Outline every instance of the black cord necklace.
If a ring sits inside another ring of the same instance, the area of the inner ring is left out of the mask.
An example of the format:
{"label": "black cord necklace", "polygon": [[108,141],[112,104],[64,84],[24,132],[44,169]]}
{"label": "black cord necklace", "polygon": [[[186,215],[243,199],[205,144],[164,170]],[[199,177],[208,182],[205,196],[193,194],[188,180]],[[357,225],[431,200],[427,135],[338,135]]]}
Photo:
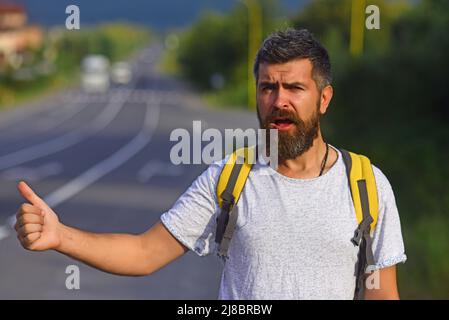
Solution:
{"label": "black cord necklace", "polygon": [[326,162],[327,162],[329,147],[328,143],[326,143],[326,150],[324,158],[321,165],[321,168],[319,176],[321,176],[324,170]]}

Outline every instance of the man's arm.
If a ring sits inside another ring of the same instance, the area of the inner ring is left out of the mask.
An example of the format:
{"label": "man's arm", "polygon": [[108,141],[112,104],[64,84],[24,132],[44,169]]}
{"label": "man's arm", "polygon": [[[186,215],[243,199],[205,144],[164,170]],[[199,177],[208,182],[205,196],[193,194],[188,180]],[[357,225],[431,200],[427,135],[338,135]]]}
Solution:
{"label": "man's arm", "polygon": [[365,289],[364,298],[366,300],[399,300],[399,295],[397,286],[396,273],[396,265],[379,270],[379,281],[380,285],[379,288],[369,289]]}
{"label": "man's arm", "polygon": [[20,242],[26,250],[39,251],[53,249],[93,267],[109,273],[131,276],[139,276],[151,274],[187,252],[187,248],[183,245],[159,222],[146,232],[140,235],[122,234],[96,234],[83,231],[63,225],[59,220],[55,212],[25,184],[20,182],[18,188],[23,197],[30,202],[21,205],[17,213],[17,221],[15,227]]}
{"label": "man's arm", "polygon": [[65,226],[62,226],[61,239],[60,245],[55,250],[98,269],[110,273],[129,276],[139,276],[148,275],[156,271],[174,260],[184,254],[188,249],[176,240],[160,221],[150,229],[146,232],[139,235],[123,234],[100,234],[90,233]]}

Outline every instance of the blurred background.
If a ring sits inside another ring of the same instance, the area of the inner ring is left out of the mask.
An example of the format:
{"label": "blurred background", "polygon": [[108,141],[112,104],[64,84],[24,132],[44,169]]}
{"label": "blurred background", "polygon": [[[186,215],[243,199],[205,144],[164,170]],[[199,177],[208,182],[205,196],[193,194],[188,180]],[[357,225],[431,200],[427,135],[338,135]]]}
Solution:
{"label": "blurred background", "polygon": [[[25,179],[55,208],[64,223],[97,232],[144,232],[168,208],[206,166],[202,165],[175,166],[170,163],[170,132],[177,127],[191,131],[192,120],[201,120],[206,128],[257,128],[252,67],[254,56],[264,37],[276,30],[287,27],[308,28],[329,50],[333,66],[334,97],[323,124],[324,137],[333,145],[367,155],[388,177],[396,196],[408,260],[398,268],[399,286],[402,299],[449,299],[449,150],[449,91],[446,83],[449,70],[449,1],[443,0],[231,0],[227,1],[205,0],[125,1],[79,0],[80,30],[66,30],[69,1],[53,0],[0,1],[0,298],[51,299],[74,299],[83,298],[216,299],[221,267],[216,257],[198,258],[191,253],[150,277],[136,279],[107,275],[52,252],[32,253],[22,250],[9,225],[21,201],[15,189],[17,180]],[[81,273],[81,290],[70,291],[65,288],[65,267],[77,263]],[[380,29],[365,29],[365,7],[373,4],[380,8]]]}

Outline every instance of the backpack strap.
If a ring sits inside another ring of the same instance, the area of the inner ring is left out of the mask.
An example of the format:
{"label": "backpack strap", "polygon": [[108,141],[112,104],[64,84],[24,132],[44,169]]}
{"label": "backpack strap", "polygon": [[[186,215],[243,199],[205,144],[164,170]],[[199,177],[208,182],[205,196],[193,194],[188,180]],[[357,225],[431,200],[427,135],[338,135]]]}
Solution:
{"label": "backpack strap", "polygon": [[378,203],[377,188],[373,171],[370,160],[365,156],[356,154],[345,150],[340,150],[342,154],[346,169],[358,225],[353,238],[351,240],[355,246],[359,246],[358,261],[355,272],[356,278],[356,286],[354,295],[354,299],[363,299],[366,268],[374,264],[374,259],[372,249],[372,240],[371,235],[377,223],[378,217]]}
{"label": "backpack strap", "polygon": [[241,148],[232,153],[221,171],[217,187],[217,197],[221,211],[217,221],[217,225],[215,241],[218,245],[218,257],[227,258],[227,254],[232,237],[236,226],[238,214],[235,208],[255,160],[255,148]]}

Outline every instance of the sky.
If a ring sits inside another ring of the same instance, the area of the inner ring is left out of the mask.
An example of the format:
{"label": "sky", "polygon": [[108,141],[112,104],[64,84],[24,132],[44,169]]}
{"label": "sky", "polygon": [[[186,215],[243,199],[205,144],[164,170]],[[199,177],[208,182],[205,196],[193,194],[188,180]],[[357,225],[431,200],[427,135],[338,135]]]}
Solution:
{"label": "sky", "polygon": [[[193,22],[199,15],[203,11],[209,9],[221,12],[226,12],[232,9],[240,0],[112,0],[4,0],[0,0],[0,3],[5,1],[23,4],[27,7],[30,22],[47,26],[64,25],[67,15],[65,12],[66,7],[71,4],[79,5],[80,11],[81,24],[93,24],[101,22],[124,20],[146,25],[156,29],[162,30],[168,28],[174,28],[186,26]],[[299,11],[302,6],[311,0],[279,0],[286,12]]]}

